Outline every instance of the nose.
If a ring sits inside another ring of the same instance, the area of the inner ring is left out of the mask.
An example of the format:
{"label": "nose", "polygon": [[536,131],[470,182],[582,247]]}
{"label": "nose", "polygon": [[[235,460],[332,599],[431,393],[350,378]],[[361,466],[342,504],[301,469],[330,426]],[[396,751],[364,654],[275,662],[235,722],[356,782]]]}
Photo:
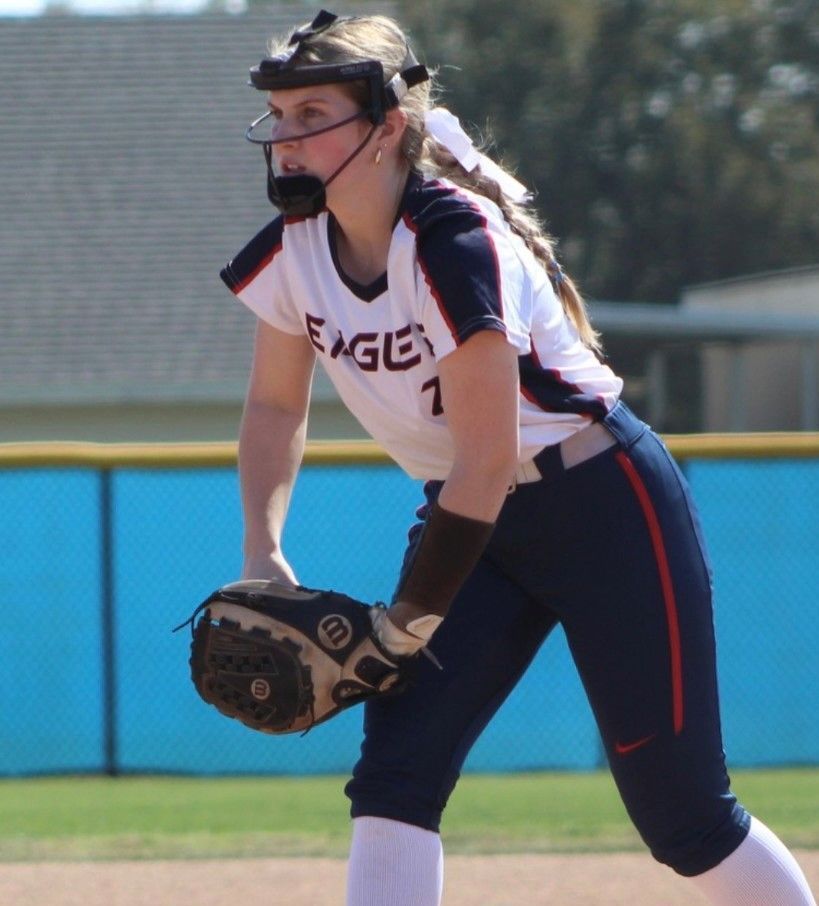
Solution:
{"label": "nose", "polygon": [[297,136],[291,136],[283,135],[279,139],[275,147],[283,149],[291,149],[299,144],[300,140]]}
{"label": "nose", "polygon": [[279,165],[284,158],[296,155],[299,144],[299,140],[284,139],[272,145],[272,149],[275,163]]}
{"label": "nose", "polygon": [[273,120],[271,127],[271,137],[276,143],[275,147],[285,147],[292,148],[300,140],[298,134],[298,125],[281,115],[278,119]]}
{"label": "nose", "polygon": [[275,142],[271,147],[276,166],[279,168],[283,157],[292,152],[299,144],[299,139],[296,137],[288,137],[287,133],[282,129],[278,122],[272,131],[272,138]]}
{"label": "nose", "polygon": [[275,143],[272,147],[282,149],[287,148],[291,148],[299,141],[298,136],[294,135],[278,125],[271,130],[271,137]]}

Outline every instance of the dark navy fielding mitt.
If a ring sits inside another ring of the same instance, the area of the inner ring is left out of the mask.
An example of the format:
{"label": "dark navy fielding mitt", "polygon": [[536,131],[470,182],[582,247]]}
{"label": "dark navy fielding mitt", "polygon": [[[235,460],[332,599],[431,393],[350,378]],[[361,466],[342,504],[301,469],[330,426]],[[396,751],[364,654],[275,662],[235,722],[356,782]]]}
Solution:
{"label": "dark navy fielding mitt", "polygon": [[190,667],[193,683],[203,700],[253,729],[272,734],[303,732],[337,714],[343,709],[377,695],[395,694],[406,687],[411,659],[394,656],[381,645],[376,634],[387,610],[381,604],[371,606],[339,593],[287,586],[267,580],[247,580],[222,586],[203,602],[188,621],[192,627]]}

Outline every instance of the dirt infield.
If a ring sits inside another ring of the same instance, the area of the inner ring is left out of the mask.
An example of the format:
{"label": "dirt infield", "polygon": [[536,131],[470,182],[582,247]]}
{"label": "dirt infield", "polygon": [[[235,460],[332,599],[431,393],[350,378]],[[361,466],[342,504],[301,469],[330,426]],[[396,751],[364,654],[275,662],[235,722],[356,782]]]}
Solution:
{"label": "dirt infield", "polygon": [[[197,861],[162,861],[0,864],[0,902],[28,906],[174,906],[193,902],[199,906],[223,906],[226,902],[247,906],[342,906],[344,899],[345,863],[339,859],[289,859]],[[591,906],[685,906],[705,903],[689,884],[643,854],[545,855],[453,856],[447,859],[444,906]],[[815,891],[819,888],[819,851],[796,853]]]}

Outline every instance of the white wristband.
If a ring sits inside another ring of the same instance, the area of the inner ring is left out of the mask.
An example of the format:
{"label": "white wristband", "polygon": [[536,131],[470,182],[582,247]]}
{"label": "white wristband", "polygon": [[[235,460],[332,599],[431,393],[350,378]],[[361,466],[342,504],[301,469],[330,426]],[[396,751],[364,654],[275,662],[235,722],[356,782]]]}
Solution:
{"label": "white wristband", "polygon": [[443,619],[435,614],[430,614],[417,618],[409,623],[406,630],[402,630],[393,623],[386,611],[382,611],[375,617],[374,628],[377,636],[382,645],[390,652],[398,656],[413,655],[425,646]]}

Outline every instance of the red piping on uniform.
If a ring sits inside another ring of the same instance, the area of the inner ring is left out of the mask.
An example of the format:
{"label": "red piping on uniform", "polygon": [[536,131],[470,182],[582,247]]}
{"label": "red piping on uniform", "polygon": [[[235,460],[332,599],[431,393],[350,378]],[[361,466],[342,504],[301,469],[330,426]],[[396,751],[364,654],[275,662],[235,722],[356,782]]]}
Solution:
{"label": "red piping on uniform", "polygon": [[[497,250],[491,236],[487,220],[479,206],[456,188],[448,187],[438,180],[434,180],[434,184],[451,195],[456,195],[465,200],[481,222],[481,228],[486,235],[492,251],[501,321],[503,321],[504,314],[502,280]],[[418,260],[426,282],[441,314],[457,346],[462,345],[456,327],[450,318],[443,300],[428,271],[423,260],[419,254]],[[403,222],[416,237],[417,242],[418,228],[409,212],[405,211],[402,217]]]}
{"label": "red piping on uniform", "polygon": [[245,289],[275,257],[282,250],[282,243],[280,240],[264,257],[249,275],[243,280],[233,289],[233,293],[237,295]]}
{"label": "red piping on uniform", "polygon": [[[418,261],[430,292],[435,300],[438,308],[453,337],[457,342],[455,326],[449,318],[442,300],[438,291],[432,280],[423,260],[419,256]],[[402,219],[407,228],[416,236],[416,243],[418,235],[418,229],[409,212],[404,211]]]}
{"label": "red piping on uniform", "polygon": [[678,735],[683,729],[684,711],[681,646],[677,607],[672,580],[661,529],[648,491],[633,463],[625,452],[617,451],[616,458],[627,477],[637,497],[646,519],[659,572],[666,612],[670,649],[674,732]]}
{"label": "red piping on uniform", "polygon": [[[422,258],[418,255],[418,262],[421,268],[426,283],[431,293],[444,320],[457,344],[457,334],[455,326],[449,317],[440,294],[431,277]],[[407,227],[416,237],[417,242],[418,230],[409,212],[405,212],[402,217],[403,221]]]}
{"label": "red piping on uniform", "polygon": [[480,220],[482,229],[486,236],[493,255],[500,318],[504,322],[503,288],[500,264],[497,249],[491,235],[487,219],[479,205],[468,196],[461,186],[455,185],[454,189],[447,186],[440,180],[434,180],[435,185],[448,190],[466,202],[470,208]]}
{"label": "red piping on uniform", "polygon": [[[581,388],[577,385],[564,379],[559,369],[553,368],[545,368],[542,363],[537,351],[534,340],[534,336],[530,332],[529,336],[530,344],[530,354],[535,365],[540,370],[552,376],[555,380],[563,385],[569,390],[579,394],[583,392]],[[598,396],[597,399],[604,403],[603,397]],[[532,402],[536,402],[533,398]]]}

